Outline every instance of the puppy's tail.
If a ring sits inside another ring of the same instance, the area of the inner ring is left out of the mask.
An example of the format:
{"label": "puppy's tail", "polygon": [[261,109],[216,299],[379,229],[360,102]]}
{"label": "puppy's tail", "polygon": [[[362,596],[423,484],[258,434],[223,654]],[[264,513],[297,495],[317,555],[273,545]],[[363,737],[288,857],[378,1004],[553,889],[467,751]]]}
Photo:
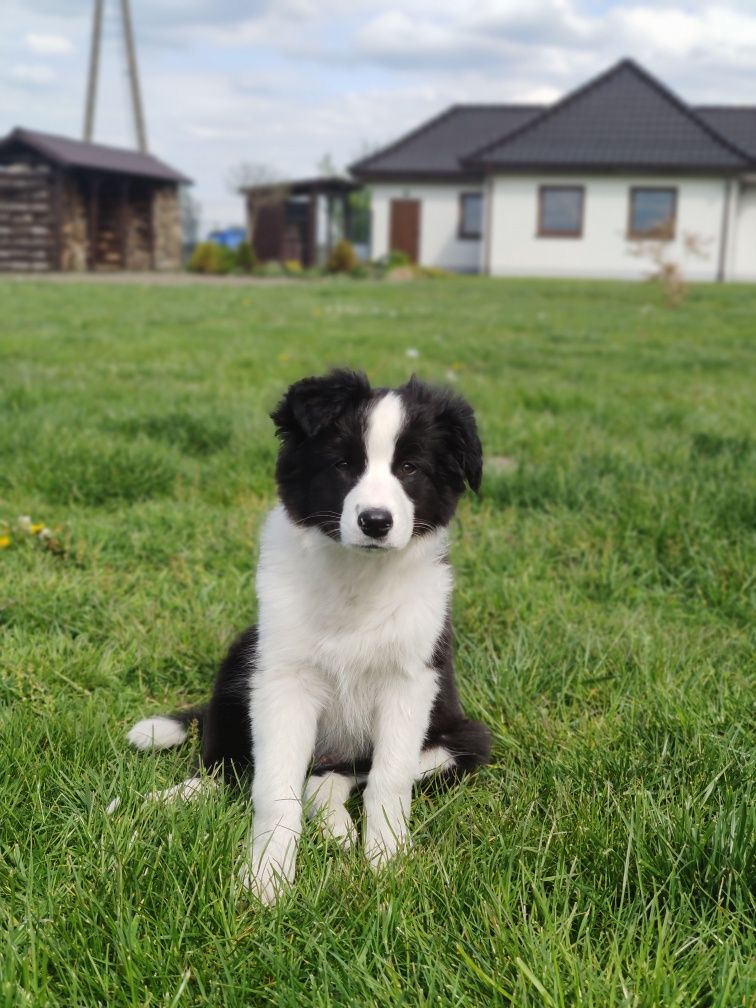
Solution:
{"label": "puppy's tail", "polygon": [[196,723],[201,736],[207,705],[196,707],[188,708],[166,716],[157,716],[141,720],[134,725],[127,734],[128,741],[139,750],[160,750],[181,745],[187,738],[192,725]]}

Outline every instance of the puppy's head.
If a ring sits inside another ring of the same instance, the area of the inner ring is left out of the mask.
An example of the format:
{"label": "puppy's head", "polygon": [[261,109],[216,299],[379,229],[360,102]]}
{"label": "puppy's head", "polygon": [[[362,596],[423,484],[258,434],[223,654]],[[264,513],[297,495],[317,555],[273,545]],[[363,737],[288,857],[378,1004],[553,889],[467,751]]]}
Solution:
{"label": "puppy's head", "polygon": [[376,550],[402,549],[413,539],[448,524],[466,484],[478,492],[482,475],[482,455],[473,412],[463,398],[413,379],[397,389],[372,389],[364,373],[337,369],[326,376],[303,379],[291,386],[272,414],[281,443],[276,474],[281,499],[292,520],[303,526],[315,527],[346,546]]}

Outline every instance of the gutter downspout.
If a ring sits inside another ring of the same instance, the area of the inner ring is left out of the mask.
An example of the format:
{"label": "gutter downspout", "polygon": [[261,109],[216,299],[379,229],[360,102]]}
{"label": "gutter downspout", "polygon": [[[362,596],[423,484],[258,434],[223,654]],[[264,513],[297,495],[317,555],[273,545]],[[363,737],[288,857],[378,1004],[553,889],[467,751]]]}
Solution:
{"label": "gutter downspout", "polygon": [[494,188],[494,176],[489,174],[486,180],[485,199],[485,227],[482,253],[481,274],[491,276],[491,255],[493,208]]}

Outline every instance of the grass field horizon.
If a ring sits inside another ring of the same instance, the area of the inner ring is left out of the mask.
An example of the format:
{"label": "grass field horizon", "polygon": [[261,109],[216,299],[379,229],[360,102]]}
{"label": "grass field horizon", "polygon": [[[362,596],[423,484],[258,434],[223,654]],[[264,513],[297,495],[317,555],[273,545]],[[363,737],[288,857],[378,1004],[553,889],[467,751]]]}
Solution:
{"label": "grass field horizon", "polygon": [[[9,1006],[490,1005],[611,1008],[746,1008],[756,1003],[754,920],[756,585],[756,287],[700,285],[673,311],[650,284],[451,278],[395,284],[335,280],[282,287],[154,287],[0,282],[0,738],[0,923],[7,938],[0,967],[0,1004]],[[396,385],[411,374],[457,387],[476,407],[486,456],[482,494],[464,498],[452,533],[458,678],[466,710],[493,729],[494,764],[450,792],[415,799],[412,852],[376,878],[359,855],[338,853],[306,829],[295,890],[274,909],[259,908],[234,885],[250,817],[243,798],[224,792],[196,805],[144,806],[137,796],[183,780],[197,745],[153,756],[128,751],[124,733],[137,718],[205,699],[225,646],[254,616],[253,576],[259,525],[274,500],[275,441],[268,413],[289,382],[335,365],[359,366],[377,384]],[[18,525],[20,515],[51,530],[48,538]],[[115,796],[126,800],[112,818],[104,810]]]}

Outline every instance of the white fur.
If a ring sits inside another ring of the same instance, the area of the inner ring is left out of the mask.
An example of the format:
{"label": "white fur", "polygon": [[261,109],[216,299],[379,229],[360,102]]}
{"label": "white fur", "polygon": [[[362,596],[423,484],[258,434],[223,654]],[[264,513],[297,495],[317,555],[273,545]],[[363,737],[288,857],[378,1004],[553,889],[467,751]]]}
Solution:
{"label": "white fur", "polygon": [[356,840],[356,828],[345,806],[351,792],[357,783],[356,777],[334,772],[330,772],[319,776],[310,776],[305,791],[305,812],[310,819],[318,818],[321,830],[324,836],[335,840],[345,847],[351,847]]}
{"label": "white fur", "polygon": [[[190,801],[202,796],[218,787],[219,783],[216,779],[206,776],[199,777],[195,776],[164,790],[150,792],[143,796],[143,801],[164,802],[172,802],[178,800]],[[117,798],[110,802],[106,809],[106,814],[110,815],[118,809],[121,804],[121,799]]]}
{"label": "white fur", "polygon": [[[446,562],[447,540],[445,529],[410,541],[401,549],[372,552],[346,549],[317,530],[295,525],[280,506],[271,513],[263,530],[257,579],[259,650],[249,705],[253,728],[255,770],[253,788],[254,821],[248,861],[242,869],[242,880],[265,902],[271,902],[294,876],[306,770],[312,754],[336,753],[347,761],[372,754],[373,763],[366,790],[366,852],[373,864],[380,864],[406,843],[412,783],[421,775],[420,752],[437,687],[435,673],[430,667],[433,650],[443,626],[452,586],[451,570]],[[340,808],[344,799],[324,792],[325,811],[349,831]],[[313,783],[307,797],[317,799],[319,791]]]}
{"label": "white fur", "polygon": [[[392,464],[397,437],[404,423],[404,410],[400,396],[390,392],[377,401],[369,414],[365,439],[367,462],[365,472],[344,500],[340,524],[341,541],[347,546],[379,546],[389,549],[403,549],[408,543],[412,534],[414,513],[413,503],[392,471]],[[390,512],[394,523],[385,538],[379,543],[361,530],[358,523],[358,516],[363,510],[383,507]]]}
{"label": "white fur", "polygon": [[132,727],[127,736],[129,742],[139,750],[160,750],[180,745],[186,740],[187,730],[182,724],[168,717],[158,716],[141,720]]}
{"label": "white fur", "polygon": [[450,769],[455,766],[455,759],[442,745],[422,751],[420,759],[420,777],[426,777],[444,770]]}

